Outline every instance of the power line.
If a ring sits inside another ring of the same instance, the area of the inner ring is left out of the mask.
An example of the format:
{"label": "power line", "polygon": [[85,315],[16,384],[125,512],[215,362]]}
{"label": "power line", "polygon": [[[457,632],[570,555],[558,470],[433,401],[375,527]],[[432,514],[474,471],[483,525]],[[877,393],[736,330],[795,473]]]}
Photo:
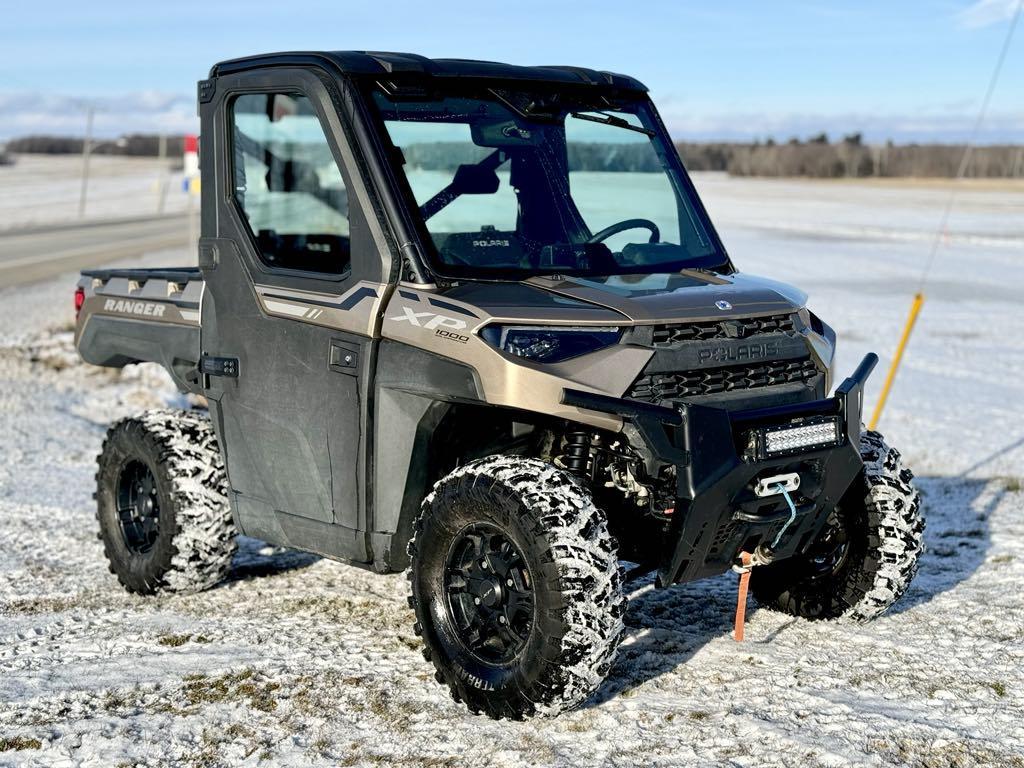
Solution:
{"label": "power line", "polygon": [[989,105],[1008,53],[1021,12],[1024,7],[1024,0],[1018,0],[1008,30],[975,122],[969,137],[938,228],[920,278],[903,331],[868,427],[874,430],[882,414],[915,324],[924,302],[924,288],[947,228],[950,215],[962,180],[966,173],[977,136],[984,121]]}
{"label": "power line", "polygon": [[1024,0],[1018,0],[1014,13],[979,111],[965,147],[958,170],[927,260],[922,271],[917,292],[922,293],[929,274],[935,260],[943,238],[947,233],[948,222],[957,197],[960,185],[956,183],[964,178],[974,149],[976,140],[988,111],[989,105],[1002,71],[1024,4]]}

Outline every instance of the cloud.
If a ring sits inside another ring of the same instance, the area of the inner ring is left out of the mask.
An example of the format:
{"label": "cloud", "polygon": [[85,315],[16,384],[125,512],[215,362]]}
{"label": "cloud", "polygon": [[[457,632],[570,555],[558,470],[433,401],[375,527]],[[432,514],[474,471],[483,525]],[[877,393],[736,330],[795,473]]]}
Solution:
{"label": "cloud", "polygon": [[83,136],[86,128],[86,113],[89,105],[95,109],[93,129],[94,135],[101,138],[111,138],[130,133],[179,133],[198,131],[198,119],[195,114],[195,98],[184,94],[146,91],[96,98],[83,98],[64,95],[22,91],[0,93],[0,140],[32,134]]}
{"label": "cloud", "polygon": [[[921,110],[890,114],[859,112],[836,113],[784,112],[762,113],[721,113],[693,111],[678,98],[661,99],[663,117],[672,135],[683,140],[746,140],[773,138],[777,141],[785,141],[792,137],[806,138],[824,131],[835,139],[859,131],[868,142],[963,142],[970,134],[974,119],[974,104],[967,102],[935,104]],[[198,131],[194,96],[177,93],[144,91],[92,99],[31,92],[0,92],[0,141],[30,134],[82,136],[85,130],[87,106],[95,106],[94,135],[98,138],[111,138],[130,133],[182,133]],[[1024,131],[1024,111],[988,114],[979,137],[981,143],[1019,143]]]}
{"label": "cloud", "polygon": [[993,25],[1012,18],[1021,0],[976,0],[971,5],[957,13],[956,17],[961,26],[968,28],[979,28]]}

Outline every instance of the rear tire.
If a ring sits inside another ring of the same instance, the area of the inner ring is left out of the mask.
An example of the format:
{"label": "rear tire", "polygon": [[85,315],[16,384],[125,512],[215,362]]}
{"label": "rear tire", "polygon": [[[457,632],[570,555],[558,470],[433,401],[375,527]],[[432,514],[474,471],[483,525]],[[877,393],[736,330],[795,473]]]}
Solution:
{"label": "rear tire", "polygon": [[844,496],[830,520],[830,526],[818,538],[816,557],[796,557],[753,569],[749,588],[761,606],[810,619],[845,618],[864,623],[882,614],[905,593],[917,570],[919,558],[923,551],[924,520],[921,512],[920,495],[914,486],[912,472],[903,466],[899,452],[887,445],[880,433],[864,430],[860,446],[865,469]]}
{"label": "rear tire", "polygon": [[223,463],[213,428],[205,414],[193,411],[155,410],[111,425],[98,458],[96,501],[100,535],[111,571],[129,592],[147,594],[162,592],[192,593],[206,589],[221,581],[227,575],[236,547],[236,532],[227,499],[227,482]]}
{"label": "rear tire", "polygon": [[410,547],[411,606],[416,614],[415,632],[423,637],[425,658],[435,664],[437,681],[447,685],[455,701],[463,701],[471,711],[495,718],[521,719],[537,714],[552,715],[581,703],[599,687],[612,665],[622,633],[625,604],[616,547],[603,513],[595,507],[588,493],[570,475],[543,461],[512,456],[495,456],[467,463],[439,481],[422,505]]}

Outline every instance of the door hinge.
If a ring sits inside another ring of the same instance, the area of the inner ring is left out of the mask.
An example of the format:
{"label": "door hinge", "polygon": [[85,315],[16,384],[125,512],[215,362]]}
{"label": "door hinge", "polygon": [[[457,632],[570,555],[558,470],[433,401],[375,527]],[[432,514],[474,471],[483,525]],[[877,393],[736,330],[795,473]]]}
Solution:
{"label": "door hinge", "polygon": [[216,87],[216,78],[205,79],[198,81],[197,88],[197,96],[199,104],[207,103],[212,101]]}

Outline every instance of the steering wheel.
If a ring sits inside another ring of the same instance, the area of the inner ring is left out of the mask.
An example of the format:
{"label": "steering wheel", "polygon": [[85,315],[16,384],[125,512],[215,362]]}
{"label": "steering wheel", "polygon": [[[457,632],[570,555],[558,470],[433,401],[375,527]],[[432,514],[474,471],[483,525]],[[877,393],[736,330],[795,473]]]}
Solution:
{"label": "steering wheel", "polygon": [[635,218],[622,221],[607,227],[592,235],[587,241],[589,243],[600,243],[612,236],[624,231],[636,228],[648,229],[651,233],[648,243],[656,243],[660,242],[660,231],[656,224],[650,220],[639,218]]}

